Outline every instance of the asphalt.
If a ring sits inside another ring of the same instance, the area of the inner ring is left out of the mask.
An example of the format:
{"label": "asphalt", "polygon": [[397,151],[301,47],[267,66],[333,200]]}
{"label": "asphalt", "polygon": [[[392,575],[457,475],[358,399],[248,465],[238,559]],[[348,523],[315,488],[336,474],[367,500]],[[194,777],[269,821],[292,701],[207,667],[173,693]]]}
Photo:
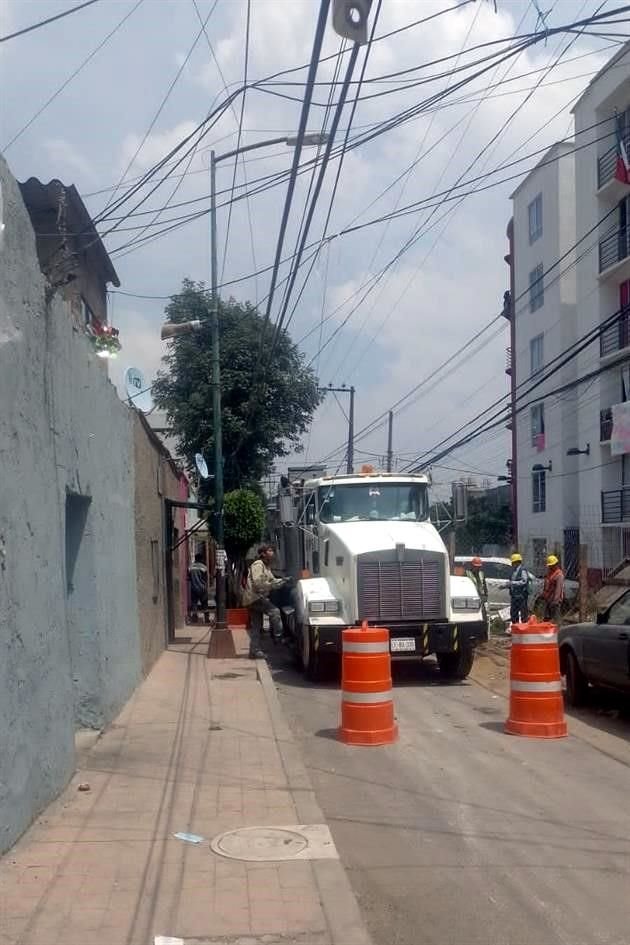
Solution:
{"label": "asphalt", "polygon": [[610,733],[590,726],[584,716],[573,725],[577,732],[566,739],[545,741],[513,737],[502,733],[507,706],[503,697],[475,683],[441,686],[436,668],[405,666],[395,673],[395,700],[400,732],[398,744],[384,748],[349,748],[336,739],[340,697],[337,684],[311,686],[293,670],[286,654],[274,650],[270,662],[281,705],[301,750],[319,804],[329,825],[375,945],[630,945],[630,722]]}

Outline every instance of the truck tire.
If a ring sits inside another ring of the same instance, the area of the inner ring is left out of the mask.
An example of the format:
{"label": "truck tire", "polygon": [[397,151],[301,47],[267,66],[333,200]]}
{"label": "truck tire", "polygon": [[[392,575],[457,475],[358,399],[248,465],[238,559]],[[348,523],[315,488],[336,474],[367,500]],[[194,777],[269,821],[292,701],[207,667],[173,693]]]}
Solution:
{"label": "truck tire", "polygon": [[578,708],[584,705],[587,699],[588,691],[588,683],[580,668],[575,654],[569,649],[566,659],[566,698],[568,703],[571,707]]}
{"label": "truck tire", "polygon": [[460,647],[456,652],[437,653],[437,658],[441,674],[446,680],[453,681],[460,681],[465,679],[471,671],[474,659],[474,647],[467,645]]}
{"label": "truck tire", "polygon": [[322,676],[322,662],[319,651],[315,650],[315,645],[313,627],[304,624],[301,628],[300,639],[301,644],[299,657],[303,671],[307,678],[312,681],[318,681]]}

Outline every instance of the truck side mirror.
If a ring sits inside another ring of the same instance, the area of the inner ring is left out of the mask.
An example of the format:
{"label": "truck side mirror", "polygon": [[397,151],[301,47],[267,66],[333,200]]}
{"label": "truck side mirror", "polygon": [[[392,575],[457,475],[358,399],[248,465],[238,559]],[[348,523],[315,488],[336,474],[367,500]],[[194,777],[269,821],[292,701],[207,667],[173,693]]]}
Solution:
{"label": "truck side mirror", "polygon": [[319,555],[319,551],[314,550],[312,553],[313,574],[319,574],[320,568]]}

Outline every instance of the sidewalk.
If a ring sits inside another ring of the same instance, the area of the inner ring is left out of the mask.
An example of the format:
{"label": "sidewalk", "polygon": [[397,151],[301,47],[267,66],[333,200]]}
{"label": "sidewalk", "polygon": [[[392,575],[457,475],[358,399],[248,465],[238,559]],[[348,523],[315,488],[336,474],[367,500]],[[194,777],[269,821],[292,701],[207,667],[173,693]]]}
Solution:
{"label": "sidewalk", "polygon": [[[244,632],[233,631],[235,658],[206,660],[207,637],[198,644],[179,645],[166,652],[111,727],[79,759],[79,770],[62,796],[47,809],[15,847],[0,860],[0,945],[172,945],[307,945],[370,945],[347,877],[337,858],[252,862],[222,857],[212,852],[209,841],[224,831],[241,827],[324,824],[296,745],[284,721],[267,665],[240,657],[246,647]],[[178,831],[200,835],[205,841],[195,844],[173,837]],[[88,783],[89,791],[78,791],[78,785]]]}

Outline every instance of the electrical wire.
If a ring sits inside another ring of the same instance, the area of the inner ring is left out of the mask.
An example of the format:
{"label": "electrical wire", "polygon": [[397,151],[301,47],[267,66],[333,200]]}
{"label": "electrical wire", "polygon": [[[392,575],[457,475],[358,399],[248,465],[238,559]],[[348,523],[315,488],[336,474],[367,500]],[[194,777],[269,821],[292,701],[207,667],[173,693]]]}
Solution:
{"label": "electrical wire", "polygon": [[327,17],[330,4],[330,0],[320,0],[320,8],[314,40],[307,80],[307,86],[305,90],[293,159],[276,248],[275,256],[265,314],[265,323],[269,322],[274,295],[286,232],[303,144],[313,91],[313,85],[317,70],[324,38]]}
{"label": "electrical wire", "polygon": [[31,126],[40,116],[57,98],[73,80],[119,30],[141,5],[145,0],[136,0],[133,6],[117,24],[89,54],[44,103],[13,136],[0,150],[6,152]]}
{"label": "electrical wire", "polygon": [[113,190],[104,207],[99,213],[101,217],[113,201],[147,141],[156,123],[168,101],[174,89],[189,61],[202,35],[203,29],[215,10],[218,0],[215,1],[202,27],[198,32],[181,64],[162,99],[143,137]]}
{"label": "electrical wire", "polygon": [[85,0],[85,2],[74,6],[53,16],[49,17],[30,26],[19,30],[10,34],[0,37],[0,43],[19,37],[59,20],[99,2],[99,0]]}

